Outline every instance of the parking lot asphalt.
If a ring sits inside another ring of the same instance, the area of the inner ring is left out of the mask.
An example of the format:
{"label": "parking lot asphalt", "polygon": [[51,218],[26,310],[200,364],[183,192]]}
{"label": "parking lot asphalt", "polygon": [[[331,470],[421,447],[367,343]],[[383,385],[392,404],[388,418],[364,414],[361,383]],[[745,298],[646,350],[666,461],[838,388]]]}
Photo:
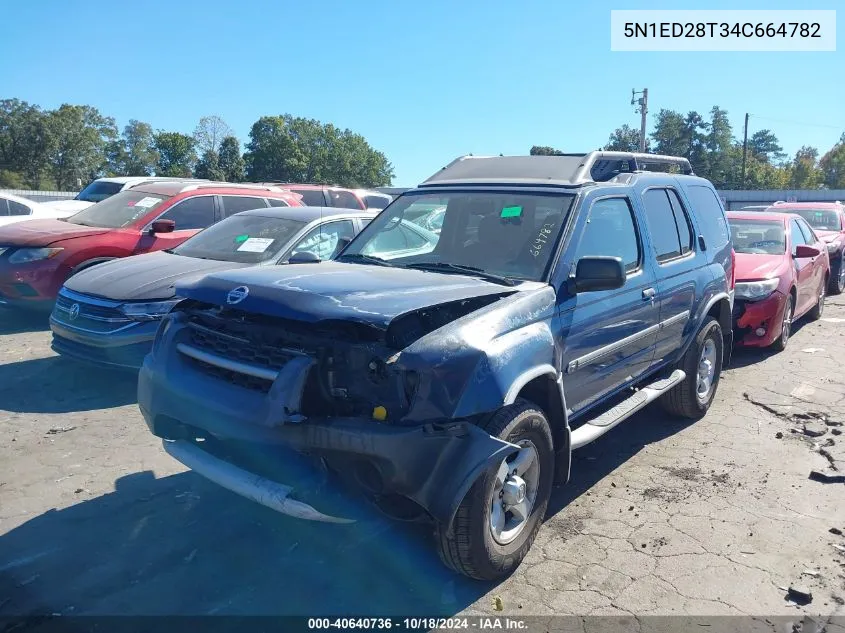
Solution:
{"label": "parking lot asphalt", "polygon": [[[824,478],[845,473],[845,374],[845,297],[829,298],[823,321],[799,324],[785,353],[736,352],[732,367],[724,372],[715,403],[705,419],[692,423],[669,419],[653,405],[574,455],[571,482],[554,493],[546,522],[526,561],[510,579],[498,584],[472,582],[442,568],[425,527],[374,520],[350,526],[312,524],[281,516],[204,481],[168,457],[147,430],[136,406],[134,376],[76,364],[52,354],[45,322],[0,312],[0,615],[45,614],[422,614],[661,614],[845,615],[845,487]],[[813,599],[802,606],[787,596],[788,586],[807,588]]]}

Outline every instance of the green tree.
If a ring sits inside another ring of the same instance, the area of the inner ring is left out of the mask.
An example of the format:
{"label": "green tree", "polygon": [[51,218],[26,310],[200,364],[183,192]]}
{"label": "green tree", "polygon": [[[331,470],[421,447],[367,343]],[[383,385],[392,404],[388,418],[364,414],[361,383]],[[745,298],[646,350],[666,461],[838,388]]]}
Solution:
{"label": "green tree", "polygon": [[195,148],[199,153],[204,154],[209,151],[219,152],[220,146],[223,139],[233,135],[233,131],[223,119],[216,115],[210,115],[201,118],[194,132]]}
{"label": "green tree", "polygon": [[225,137],[220,143],[219,158],[219,165],[224,175],[224,179],[229,182],[241,182],[245,180],[245,163],[241,153],[239,142],[235,137],[230,135]]}
{"label": "green tree", "polygon": [[763,129],[754,133],[748,141],[748,154],[753,156],[760,161],[768,163],[781,162],[784,158],[783,149],[779,142],[777,137],[771,130]]}
{"label": "green tree", "polygon": [[197,160],[195,149],[195,142],[192,137],[181,133],[159,131],[154,136],[154,147],[159,155],[155,170],[157,176],[182,177],[191,177],[193,167]]}
{"label": "green tree", "polygon": [[[640,131],[632,128],[629,125],[625,124],[616,129],[610,134],[608,142],[603,149],[606,151],[617,151],[638,152],[640,147]],[[649,151],[649,143],[647,138],[646,143],[646,151]]]}
{"label": "green tree", "polygon": [[729,187],[736,175],[736,155],[731,150],[734,146],[734,142],[731,124],[728,119],[727,112],[714,105],[710,113],[710,121],[707,125],[708,129],[704,144],[706,150],[707,170],[707,176],[717,189]]}
{"label": "green tree", "polygon": [[831,189],[845,189],[845,133],[843,133],[838,142],[832,149],[823,156],[819,162],[819,166],[822,172],[824,184]]}
{"label": "green tree", "polygon": [[0,168],[6,172],[4,178],[5,186],[12,187],[12,183],[37,189],[49,182],[53,186],[50,176],[49,155],[54,141],[47,123],[48,115],[37,106],[18,99],[0,99]]}
{"label": "green tree", "polygon": [[114,175],[133,176],[145,176],[153,174],[159,158],[158,153],[154,146],[154,134],[151,126],[147,123],[132,119],[125,127],[121,138],[111,144],[109,151],[109,169]]}
{"label": "green tree", "polygon": [[253,124],[244,156],[248,178],[253,181],[268,181],[330,183],[352,187],[373,187],[390,185],[393,175],[393,168],[385,156],[371,147],[364,137],[349,130],[341,130],[330,124],[325,125],[315,120],[282,115],[262,117]]}
{"label": "green tree", "polygon": [[217,181],[225,180],[225,174],[219,163],[219,157],[218,153],[212,150],[207,150],[196,164],[194,171],[194,177],[207,179]]}
{"label": "green tree", "polygon": [[117,137],[117,129],[113,118],[102,116],[96,108],[86,105],[80,106],[65,104],[48,113],[47,128],[52,139],[49,147],[48,158],[54,181],[59,188],[69,190],[82,186],[102,173],[107,165],[107,150]]}
{"label": "green tree", "polygon": [[537,145],[531,147],[529,154],[532,155],[555,156],[559,156],[565,153],[550,146],[535,146]]}
{"label": "green tree", "polygon": [[824,175],[818,164],[818,149],[808,146],[802,146],[796,153],[791,164],[791,173],[789,181],[789,188],[794,189],[816,189],[822,184]]}

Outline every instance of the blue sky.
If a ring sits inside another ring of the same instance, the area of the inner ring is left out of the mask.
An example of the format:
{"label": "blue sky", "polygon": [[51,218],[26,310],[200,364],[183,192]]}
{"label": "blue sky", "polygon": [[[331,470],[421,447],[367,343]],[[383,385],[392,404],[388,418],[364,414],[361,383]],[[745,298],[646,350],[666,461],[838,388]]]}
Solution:
{"label": "blue sky", "polygon": [[820,0],[813,3],[776,1],[708,2],[706,9],[838,9],[839,50],[834,53],[617,53],[610,52],[610,8],[679,9],[703,8],[700,2],[627,2],[616,5],[558,0],[485,1],[323,0],[298,1],[150,0],[130,3],[100,0],[4,1],[5,30],[0,42],[0,98],[17,97],[51,109],[63,103],[92,104],[124,126],[131,117],[146,121],[158,129],[192,132],[200,115],[219,114],[244,142],[258,116],[285,113],[314,118],[359,132],[395,164],[395,186],[413,186],[461,153],[526,153],[532,144],[551,145],[570,152],[599,148],[614,128],[624,123],[638,127],[639,117],[630,105],[631,89],[649,87],[651,114],[662,108],[705,113],[714,103],[728,110],[736,135],[741,136],[744,112],[752,113],[749,132],[771,127],[789,153],[806,144],[827,151],[845,130],[845,7],[840,0]]}

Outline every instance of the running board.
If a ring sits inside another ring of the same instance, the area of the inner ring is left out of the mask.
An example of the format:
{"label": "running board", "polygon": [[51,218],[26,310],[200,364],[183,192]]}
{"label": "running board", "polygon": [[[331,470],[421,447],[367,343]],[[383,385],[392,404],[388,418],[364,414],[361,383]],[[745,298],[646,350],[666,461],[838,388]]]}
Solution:
{"label": "running board", "polygon": [[675,370],[668,378],[662,379],[641,388],[628,398],[621,402],[598,417],[589,421],[571,432],[571,449],[580,448],[592,442],[635,413],[662,395],[685,379],[686,375],[683,370]]}

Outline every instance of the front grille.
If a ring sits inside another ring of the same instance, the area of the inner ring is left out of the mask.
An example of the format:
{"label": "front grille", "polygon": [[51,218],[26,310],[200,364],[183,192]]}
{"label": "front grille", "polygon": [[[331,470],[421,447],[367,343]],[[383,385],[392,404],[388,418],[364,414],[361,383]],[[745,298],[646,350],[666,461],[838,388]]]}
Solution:
{"label": "front grille", "polygon": [[234,385],[263,393],[267,393],[272,385],[271,381],[216,366],[187,356],[184,356],[195,368],[202,372]]}
{"label": "front grille", "polygon": [[216,331],[195,323],[189,325],[191,331],[190,342],[193,346],[205,352],[223,357],[227,359],[276,370],[284,366],[293,356],[295,352],[267,345],[263,345],[255,341]]}
{"label": "front grille", "polygon": [[118,308],[121,303],[97,299],[74,293],[70,294],[63,291],[58,295],[52,317],[57,321],[69,327],[99,333],[111,333],[125,328],[136,323],[124,315]]}

